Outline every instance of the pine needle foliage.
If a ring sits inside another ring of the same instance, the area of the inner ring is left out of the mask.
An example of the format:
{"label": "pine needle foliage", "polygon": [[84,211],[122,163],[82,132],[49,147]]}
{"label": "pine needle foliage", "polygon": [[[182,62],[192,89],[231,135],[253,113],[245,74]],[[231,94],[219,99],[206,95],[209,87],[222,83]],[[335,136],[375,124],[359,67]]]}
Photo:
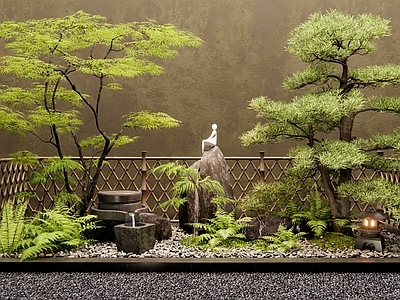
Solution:
{"label": "pine needle foliage", "polygon": [[292,229],[287,229],[282,225],[280,225],[277,232],[270,236],[263,236],[254,242],[254,247],[261,250],[266,251],[277,251],[281,253],[287,252],[287,251],[292,249],[301,247],[301,244],[297,242],[306,234],[304,232],[294,233]]}
{"label": "pine needle foliage", "polygon": [[15,205],[10,199],[4,203],[4,207],[2,209],[1,219],[0,226],[0,253],[4,253],[9,254],[20,251],[21,246],[21,242],[24,237],[25,229],[25,212],[28,204],[27,201],[18,201]]}
{"label": "pine needle foliage", "polygon": [[223,197],[216,197],[210,201],[217,206],[217,209],[214,217],[210,219],[205,223],[193,223],[189,224],[202,233],[198,235],[193,235],[187,238],[182,239],[180,242],[185,245],[198,247],[204,249],[210,249],[212,250],[224,248],[242,248],[247,245],[243,231],[243,230],[251,220],[250,216],[235,220],[234,211],[230,212],[225,211],[223,207],[229,203],[234,203],[234,200]]}
{"label": "pine needle foliage", "polygon": [[384,211],[390,216],[392,225],[396,226],[400,225],[400,186],[382,178],[378,178],[373,180],[361,180],[357,183],[351,182],[342,185],[338,188],[338,192],[344,196],[352,197],[361,203],[373,205],[378,201],[382,204]]}

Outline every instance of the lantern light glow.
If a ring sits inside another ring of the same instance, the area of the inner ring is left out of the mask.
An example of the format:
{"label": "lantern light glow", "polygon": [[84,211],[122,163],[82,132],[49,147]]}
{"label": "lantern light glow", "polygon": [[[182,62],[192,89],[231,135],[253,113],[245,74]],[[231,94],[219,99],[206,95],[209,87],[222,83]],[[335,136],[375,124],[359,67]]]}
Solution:
{"label": "lantern light glow", "polygon": [[388,216],[379,212],[361,212],[355,216],[361,219],[360,234],[356,239],[356,248],[358,249],[371,248],[377,251],[383,251],[384,245],[384,238],[381,234],[381,227],[379,221],[382,221],[388,218]]}

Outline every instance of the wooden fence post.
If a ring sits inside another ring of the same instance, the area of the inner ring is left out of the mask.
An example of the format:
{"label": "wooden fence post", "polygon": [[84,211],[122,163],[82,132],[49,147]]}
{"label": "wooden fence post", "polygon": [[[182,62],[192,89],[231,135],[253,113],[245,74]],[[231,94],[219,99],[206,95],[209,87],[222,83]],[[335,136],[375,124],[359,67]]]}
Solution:
{"label": "wooden fence post", "polygon": [[146,156],[147,152],[146,151],[142,151],[141,170],[141,193],[142,191],[141,202],[144,206],[145,205],[147,201],[148,190],[147,189],[147,169]]}
{"label": "wooden fence post", "polygon": [[264,156],[265,152],[264,151],[260,151],[259,153],[260,157],[259,168],[259,182],[264,182],[265,171],[265,167]]}

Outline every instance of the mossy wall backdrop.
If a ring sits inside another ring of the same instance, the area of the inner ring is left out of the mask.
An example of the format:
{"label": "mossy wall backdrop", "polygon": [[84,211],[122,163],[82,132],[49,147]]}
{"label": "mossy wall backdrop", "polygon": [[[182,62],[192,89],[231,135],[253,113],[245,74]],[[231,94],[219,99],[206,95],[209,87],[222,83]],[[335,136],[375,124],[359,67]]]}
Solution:
{"label": "mossy wall backdrop", "polygon": [[[183,122],[177,129],[138,133],[141,137],[136,143],[112,151],[111,156],[139,156],[141,151],[148,151],[149,156],[201,156],[201,140],[208,137],[213,123],[218,123],[218,144],[225,156],[257,156],[259,150],[264,150],[267,156],[285,156],[289,147],[295,144],[263,145],[246,148],[242,147],[238,137],[245,131],[249,130],[257,120],[251,111],[247,110],[248,101],[254,97],[265,95],[277,100],[288,101],[297,94],[282,89],[283,78],[304,67],[297,59],[285,51],[286,42],[292,29],[308,19],[309,14],[335,9],[348,14],[370,13],[391,19],[392,35],[379,41],[376,54],[357,60],[354,64],[378,64],[391,63],[400,64],[400,0],[348,0],[344,1],[302,0],[110,0],[2,0],[0,4],[0,21],[25,21],[32,18],[61,17],[83,10],[88,13],[106,16],[111,23],[135,21],[155,20],[162,24],[171,23],[181,29],[190,31],[204,40],[205,45],[197,49],[182,49],[178,57],[161,62],[166,72],[158,77],[147,76],[121,81],[124,91],[108,93],[105,103],[103,121],[112,128],[121,112],[145,110],[163,111]],[[0,157],[7,157],[16,150],[29,149],[43,156],[54,155],[53,150],[30,137],[24,140],[0,131],[1,136]],[[394,124],[400,123],[400,117],[382,115],[381,117],[357,120],[355,134],[359,136],[378,130],[385,133],[385,129]],[[389,95],[400,95],[400,87],[382,91]],[[1,76],[0,84],[12,84],[12,78]],[[82,83],[87,90],[94,89],[88,77]],[[76,155],[71,141],[70,155]],[[0,55],[5,53],[1,47]]]}

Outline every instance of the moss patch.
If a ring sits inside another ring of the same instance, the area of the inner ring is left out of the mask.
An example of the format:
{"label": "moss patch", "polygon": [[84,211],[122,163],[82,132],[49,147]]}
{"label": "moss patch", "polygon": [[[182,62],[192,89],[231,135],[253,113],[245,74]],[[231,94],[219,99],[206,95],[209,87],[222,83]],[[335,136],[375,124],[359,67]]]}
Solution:
{"label": "moss patch", "polygon": [[330,232],[326,232],[324,236],[320,237],[316,237],[310,240],[310,244],[311,243],[325,249],[339,249],[343,250],[348,249],[354,249],[355,245],[355,238],[341,233]]}

